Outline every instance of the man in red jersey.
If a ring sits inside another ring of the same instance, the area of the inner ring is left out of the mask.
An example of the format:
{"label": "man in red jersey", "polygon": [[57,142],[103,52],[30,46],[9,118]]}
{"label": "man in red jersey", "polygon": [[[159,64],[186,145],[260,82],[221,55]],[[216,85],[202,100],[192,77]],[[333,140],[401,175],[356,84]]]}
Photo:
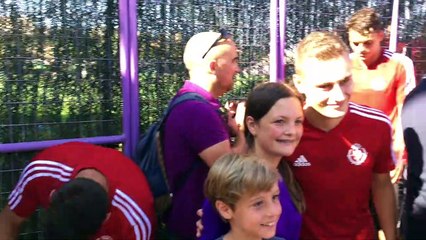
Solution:
{"label": "man in red jersey", "polygon": [[296,53],[294,83],[299,92],[306,95],[304,133],[299,145],[292,156],[286,158],[292,169],[304,192],[307,207],[303,220],[301,239],[357,239],[362,240],[376,238],[375,230],[369,207],[369,202],[371,194],[383,229],[387,240],[395,239],[396,230],[395,215],[395,201],[394,192],[390,179],[389,172],[394,166],[391,151],[391,128],[389,118],[380,111],[348,102],[354,88],[351,76],[351,63],[348,49],[341,39],[332,33],[324,32],[313,32],[299,43]]}
{"label": "man in red jersey", "polygon": [[351,97],[351,101],[381,110],[390,118],[393,130],[393,148],[397,162],[396,169],[392,173],[392,182],[397,182],[401,176],[404,167],[404,161],[403,161],[405,149],[401,123],[401,112],[403,103],[406,96],[416,85],[413,63],[409,58],[401,54],[392,52],[381,47],[381,44],[384,39],[384,28],[379,15],[373,8],[363,8],[352,15],[346,24],[350,46],[353,51],[351,58],[353,62],[353,79],[355,84],[353,93]]}
{"label": "man in red jersey", "polygon": [[24,221],[34,213],[37,207],[47,208],[46,219],[43,224],[43,234],[46,239],[136,239],[146,240],[152,239],[156,221],[153,204],[153,198],[146,179],[137,166],[120,152],[116,150],[85,143],[73,142],[48,148],[34,157],[24,170],[15,188],[11,193],[8,200],[8,204],[0,214],[0,240],[16,239],[19,232],[19,228]]}

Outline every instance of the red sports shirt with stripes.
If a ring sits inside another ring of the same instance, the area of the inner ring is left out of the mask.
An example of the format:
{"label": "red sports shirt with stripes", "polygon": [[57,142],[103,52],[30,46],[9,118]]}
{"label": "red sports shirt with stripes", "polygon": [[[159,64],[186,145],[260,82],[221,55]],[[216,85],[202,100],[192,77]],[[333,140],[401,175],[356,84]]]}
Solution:
{"label": "red sports shirt with stripes", "polygon": [[303,190],[306,201],[307,209],[303,216],[301,239],[337,239],[341,240],[348,239],[355,240],[375,239],[375,231],[369,207],[372,185],[373,174],[388,173],[394,166],[391,151],[391,128],[389,118],[380,111],[370,108],[350,103],[348,112],[337,127],[327,132],[314,127],[305,120],[304,131],[300,142],[292,156],[286,158]]}
{"label": "red sports shirt with stripes", "polygon": [[394,151],[398,160],[402,159],[405,148],[401,123],[401,116],[402,106],[406,95],[414,88],[416,83],[413,62],[406,56],[398,53],[394,53],[387,50],[383,50],[378,60],[370,66],[366,66],[361,59],[351,55],[353,64],[352,75],[354,82],[354,89],[351,98],[353,102],[381,110],[390,118],[393,129],[393,145]]}
{"label": "red sports shirt with stripes", "polygon": [[86,143],[72,142],[48,148],[35,156],[23,171],[16,186],[9,196],[8,204],[12,211],[24,218],[28,218],[39,206],[45,208],[49,207],[49,197],[52,190],[60,188],[65,183],[73,179],[81,169],[94,168],[106,176],[109,186],[108,196],[111,202],[110,209],[111,215],[98,232],[95,237],[109,236],[113,239],[138,239],[145,240],[152,239],[154,228],[156,222],[152,195],[146,180],[140,170],[133,162],[118,151]]}

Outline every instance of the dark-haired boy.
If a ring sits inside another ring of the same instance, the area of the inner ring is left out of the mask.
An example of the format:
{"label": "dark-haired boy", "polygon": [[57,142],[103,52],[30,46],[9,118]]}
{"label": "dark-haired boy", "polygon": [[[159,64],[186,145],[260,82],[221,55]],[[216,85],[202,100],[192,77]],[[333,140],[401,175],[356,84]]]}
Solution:
{"label": "dark-haired boy", "polygon": [[23,171],[16,186],[9,196],[8,204],[0,214],[0,240],[16,239],[22,223],[34,213],[37,207],[48,208],[43,230],[46,239],[136,239],[146,240],[152,239],[156,223],[152,195],[146,180],[139,168],[119,151],[86,143],[72,142],[48,148],[36,155]]}

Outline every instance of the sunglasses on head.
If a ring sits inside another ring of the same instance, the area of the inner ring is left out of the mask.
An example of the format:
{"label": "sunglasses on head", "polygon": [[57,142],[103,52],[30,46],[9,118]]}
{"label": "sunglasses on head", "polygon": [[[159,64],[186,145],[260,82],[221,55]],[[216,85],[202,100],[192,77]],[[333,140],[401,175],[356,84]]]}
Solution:
{"label": "sunglasses on head", "polygon": [[219,36],[207,50],[202,57],[204,59],[208,52],[215,46],[216,46],[219,41],[223,39],[228,39],[233,35],[231,34],[224,29],[220,29],[219,31],[220,35]]}

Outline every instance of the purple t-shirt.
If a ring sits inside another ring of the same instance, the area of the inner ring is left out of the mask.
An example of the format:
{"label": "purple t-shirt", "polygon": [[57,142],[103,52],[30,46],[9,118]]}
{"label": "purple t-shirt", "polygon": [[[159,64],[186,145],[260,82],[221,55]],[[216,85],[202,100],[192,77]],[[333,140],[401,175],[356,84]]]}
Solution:
{"label": "purple t-shirt", "polygon": [[173,194],[173,201],[171,210],[166,221],[168,229],[181,238],[188,239],[195,239],[195,224],[198,219],[195,211],[201,208],[204,199],[203,190],[203,185],[208,172],[209,168],[199,156],[202,151],[212,146],[225,140],[229,139],[226,124],[218,112],[220,105],[219,101],[208,92],[200,87],[189,81],[185,81],[184,86],[178,91],[177,95],[189,92],[194,92],[199,94],[211,104],[207,104],[199,101],[186,101],[176,106],[170,113],[165,123],[164,138],[164,154],[166,170]]}
{"label": "purple t-shirt", "polygon": [[[291,198],[287,188],[284,182],[280,181],[279,183],[280,193],[279,199],[282,206],[282,214],[277,224],[276,236],[289,240],[298,240],[300,236],[301,227],[302,223],[302,217],[296,208]],[[229,224],[224,222],[220,217],[216,210],[212,206],[209,201],[205,200],[203,204],[203,215],[202,220],[203,226],[202,235],[200,240],[209,240],[216,239],[222,235],[226,234],[229,230]]]}

